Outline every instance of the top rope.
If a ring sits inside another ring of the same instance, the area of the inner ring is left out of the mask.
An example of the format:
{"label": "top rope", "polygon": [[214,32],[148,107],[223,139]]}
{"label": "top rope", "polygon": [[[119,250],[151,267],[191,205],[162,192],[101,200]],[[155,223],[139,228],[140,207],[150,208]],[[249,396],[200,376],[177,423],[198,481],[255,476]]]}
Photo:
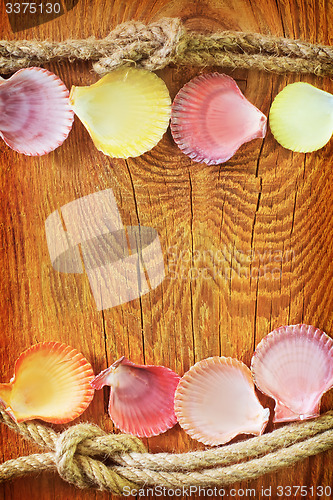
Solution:
{"label": "top rope", "polygon": [[58,42],[28,40],[12,41],[0,40],[0,73],[5,74],[30,66],[38,66],[51,62],[67,59],[71,61],[77,60],[92,61],[94,70],[101,75],[119,67],[134,64],[139,68],[144,68],[152,71],[161,69],[170,64],[201,66],[221,66],[231,68],[253,69],[281,73],[289,72],[298,73],[307,73],[323,76],[333,75],[333,48],[329,46],[315,45],[305,41],[295,40],[260,34],[225,31],[205,35],[200,33],[187,31],[179,18],[164,18],[156,22],[146,25],[137,21],[130,21],[117,26],[107,37],[100,39],[91,38],[80,40],[70,40]]}
{"label": "top rope", "polygon": [[0,410],[0,421],[25,437],[50,450],[49,452],[22,457],[8,461],[0,466],[0,482],[28,474],[56,470],[63,479],[81,488],[93,488],[120,494],[126,493],[125,487],[135,489],[158,486],[169,488],[180,488],[193,486],[210,487],[229,485],[240,481],[252,479],[294,464],[308,457],[333,448],[333,410],[312,420],[290,424],[267,434],[229,445],[200,451],[177,454],[161,453],[149,454],[140,440],[133,436],[118,434],[107,434],[96,425],[88,424],[77,424],[60,433],[37,422],[15,423],[5,412]]}

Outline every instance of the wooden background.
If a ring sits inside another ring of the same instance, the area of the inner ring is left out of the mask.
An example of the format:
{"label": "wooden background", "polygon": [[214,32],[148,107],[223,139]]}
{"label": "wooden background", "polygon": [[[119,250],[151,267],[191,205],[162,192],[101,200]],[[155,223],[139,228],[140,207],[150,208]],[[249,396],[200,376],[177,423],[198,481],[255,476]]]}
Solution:
{"label": "wooden background", "polygon": [[[136,363],[163,364],[182,374],[197,361],[212,355],[234,356],[249,365],[255,345],[271,330],[281,325],[302,322],[313,324],[333,336],[332,294],[333,220],[332,197],[332,166],[333,140],[321,150],[311,154],[294,154],[278,145],[269,130],[264,140],[255,140],[245,145],[225,164],[210,167],[192,162],[177,149],[168,130],[163,139],[151,152],[129,161],[111,159],[96,150],[80,121],[76,119],[70,136],[60,148],[44,157],[30,158],[12,151],[2,142],[0,146],[0,327],[1,331],[0,350],[1,381],[8,381],[12,375],[14,362],[21,352],[36,342],[55,340],[66,342],[84,353],[97,373],[123,354]],[[43,224],[50,213],[76,198],[107,188],[113,189],[124,224],[152,226],[159,232],[167,271],[164,283],[145,297],[102,312],[97,312],[86,275],[59,274],[51,267]],[[332,45],[333,3],[325,0],[171,0],[80,0],[67,14],[39,26],[13,33],[2,2],[0,6],[1,38],[63,40],[70,37],[104,36],[119,23],[132,19],[148,22],[166,16],[180,16],[189,28],[210,30],[223,29],[243,30],[302,39]],[[54,475],[41,474],[37,477],[16,480],[0,486],[0,499],[59,500],[103,500],[112,496],[105,493],[77,490]],[[271,486],[274,498],[277,485],[332,486],[333,452],[327,452],[290,468],[254,481],[237,484],[233,488],[256,488],[256,498],[262,498],[261,489]],[[274,96],[287,84],[301,79],[333,93],[333,82],[328,78],[281,76],[253,71],[226,71],[235,78],[246,97],[267,115]],[[203,448],[177,427],[163,435],[147,440],[151,451],[184,451]],[[46,66],[62,78],[66,85],[87,85],[98,80],[89,64],[65,62]],[[3,426],[0,431],[0,455],[2,461],[39,450]],[[107,413],[108,389],[97,392],[91,405],[80,420],[93,422],[110,431],[114,429]],[[203,71],[196,68],[170,67],[157,73],[165,80],[172,98],[188,80]],[[332,391],[323,398],[322,410],[332,409],[333,397]]]}

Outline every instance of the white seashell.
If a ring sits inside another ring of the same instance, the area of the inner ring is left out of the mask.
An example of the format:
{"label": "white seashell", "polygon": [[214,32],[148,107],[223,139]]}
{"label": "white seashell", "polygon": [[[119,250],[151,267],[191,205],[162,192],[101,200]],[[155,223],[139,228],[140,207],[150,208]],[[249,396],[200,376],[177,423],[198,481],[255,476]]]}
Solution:
{"label": "white seashell", "polygon": [[269,409],[262,407],[256,395],[250,370],[241,362],[234,358],[218,357],[211,357],[195,364],[182,378],[176,391],[175,400],[175,411],[179,424],[191,437],[208,445],[217,445],[226,443],[239,434],[253,434],[258,435],[262,433],[269,419]]}
{"label": "white seashell", "polygon": [[257,386],[262,392],[274,398],[276,402],[274,422],[279,422],[310,418],[319,415],[320,401],[323,394],[333,386],[333,341],[328,335],[312,326],[300,324],[289,326],[283,326],[273,331],[260,342],[253,356],[251,367],[254,379]]}
{"label": "white seashell", "polygon": [[69,93],[63,82],[54,74],[42,68],[33,67],[20,70],[6,80],[0,79],[0,135],[9,147],[20,153],[33,156],[38,156],[48,153],[61,145],[68,135],[73,123],[74,115],[69,103]]}

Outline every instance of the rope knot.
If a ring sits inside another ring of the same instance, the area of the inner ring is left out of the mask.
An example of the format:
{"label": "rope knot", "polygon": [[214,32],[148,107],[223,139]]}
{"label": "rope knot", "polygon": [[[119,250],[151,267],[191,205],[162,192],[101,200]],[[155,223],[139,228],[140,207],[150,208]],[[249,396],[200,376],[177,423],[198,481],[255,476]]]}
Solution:
{"label": "rope knot", "polygon": [[185,30],[179,18],[164,18],[156,22],[146,25],[138,21],[132,21],[121,24],[104,39],[115,44],[115,49],[110,55],[100,58],[93,66],[94,70],[99,74],[104,74],[118,67],[135,63],[136,67],[143,68],[151,71],[163,68],[172,62],[176,53],[178,44]]}
{"label": "rope knot", "polygon": [[50,428],[40,423],[31,421],[18,424],[9,417],[4,410],[0,410],[0,421],[22,435],[51,450],[47,453],[33,454],[8,461],[0,465],[0,482],[30,473],[57,470],[62,478],[81,488],[90,487],[111,492],[120,495],[129,490],[157,486],[169,488],[177,488],[195,486],[210,488],[224,486],[256,478],[270,472],[274,472],[306,458],[333,448],[333,410],[316,418],[291,424],[277,429],[267,434],[225,446],[199,451],[177,454],[163,453],[149,454],[140,440],[136,437],[122,434],[107,434],[98,427],[90,424],[79,424],[66,430],[60,435]]}
{"label": "rope knot", "polygon": [[[107,434],[97,426],[92,424],[78,424],[69,428],[60,434],[55,444],[55,462],[59,475],[65,480],[75,485],[80,488],[85,488],[94,486],[102,490],[107,489],[119,494],[125,485],[134,485],[112,470],[110,466],[110,462],[117,463],[116,457],[129,452],[146,452],[145,447],[139,439],[133,436],[119,434]],[[107,459],[109,466],[104,463]]]}
{"label": "rope knot", "polygon": [[78,487],[83,488],[88,486],[87,478],[84,473],[77,451],[84,443],[87,439],[91,439],[103,435],[103,431],[102,431],[93,425],[87,424],[79,424],[64,431],[59,437],[56,443],[55,456],[56,463],[59,474],[62,478],[77,485]]}

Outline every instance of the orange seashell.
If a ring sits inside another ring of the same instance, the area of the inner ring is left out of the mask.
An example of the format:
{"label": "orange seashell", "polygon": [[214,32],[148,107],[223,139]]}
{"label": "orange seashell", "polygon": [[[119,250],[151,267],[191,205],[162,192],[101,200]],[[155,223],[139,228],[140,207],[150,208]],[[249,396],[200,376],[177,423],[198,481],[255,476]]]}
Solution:
{"label": "orange seashell", "polygon": [[34,345],[22,353],[15,364],[14,375],[9,383],[0,384],[0,401],[7,413],[17,422],[21,422],[38,418],[45,421],[55,423],[65,423],[74,419],[83,413],[92,400],[94,393],[90,383],[94,376],[92,368],[90,364],[79,351],[65,344],[57,342],[46,342]]}

